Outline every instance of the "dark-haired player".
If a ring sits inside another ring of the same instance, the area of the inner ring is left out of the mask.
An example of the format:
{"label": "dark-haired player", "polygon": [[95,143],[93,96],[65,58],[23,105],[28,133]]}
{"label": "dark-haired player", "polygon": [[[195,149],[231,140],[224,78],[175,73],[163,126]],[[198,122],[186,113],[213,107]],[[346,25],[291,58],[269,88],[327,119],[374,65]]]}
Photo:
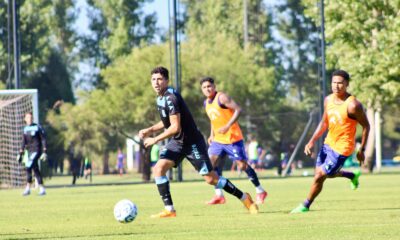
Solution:
{"label": "dark-haired player", "polygon": [[[152,215],[153,218],[158,218],[175,217],[176,215],[170,191],[169,181],[165,173],[173,167],[177,167],[184,158],[186,157],[194,167],[204,178],[207,183],[214,185],[237,197],[251,213],[258,213],[258,207],[252,200],[248,193],[244,193],[237,188],[227,179],[223,177],[219,177],[212,169],[211,163],[207,153],[207,149],[205,141],[202,135],[198,129],[188,108],[180,94],[168,86],[169,80],[169,74],[167,69],[163,67],[157,67],[151,71],[151,83],[153,88],[157,95],[157,106],[161,121],[150,127],[139,131],[139,137],[144,140],[144,146],[149,147],[164,139],[169,139],[168,143],[160,152],[160,157],[153,169],[157,187],[165,207],[161,213]],[[162,129],[166,129],[161,133],[154,137],[149,137],[153,133],[161,131]]]}
{"label": "dark-haired player", "polygon": [[[204,106],[207,114],[210,120],[211,126],[210,136],[208,140],[209,145],[208,154],[215,168],[218,159],[219,158],[228,155],[231,160],[236,162],[240,170],[245,171],[250,181],[252,182],[256,189],[256,204],[262,204],[267,196],[267,192],[263,188],[260,183],[257,175],[253,168],[247,163],[247,157],[241,129],[237,120],[241,112],[241,108],[230,96],[225,93],[217,91],[213,78],[209,77],[204,77],[200,82],[202,92],[206,98],[204,102]],[[220,189],[216,188],[214,197],[207,203],[211,205],[216,204],[225,204],[225,199],[223,193]],[[222,169],[216,168],[215,169],[220,176],[222,175]]]}
{"label": "dark-haired player", "polygon": [[354,189],[358,188],[359,182],[360,171],[358,170],[351,172],[341,170],[345,161],[353,152],[355,148],[355,141],[356,127],[358,123],[363,127],[362,134],[361,146],[357,154],[357,158],[361,165],[365,158],[364,153],[370,126],[361,104],[354,96],[347,92],[347,88],[349,84],[350,76],[346,71],[340,70],[333,71],[331,86],[333,93],[327,96],[324,101],[324,111],[322,119],[309,142],[306,144],[304,152],[310,156],[315,141],[321,137],[326,130],[328,130],[328,134],[318,155],[314,179],[309,193],[305,201],[296,208],[291,211],[291,213],[297,213],[308,212],[311,205],[315,199],[322,190],[324,182],[327,178],[343,177],[348,178],[351,182],[351,187]]}

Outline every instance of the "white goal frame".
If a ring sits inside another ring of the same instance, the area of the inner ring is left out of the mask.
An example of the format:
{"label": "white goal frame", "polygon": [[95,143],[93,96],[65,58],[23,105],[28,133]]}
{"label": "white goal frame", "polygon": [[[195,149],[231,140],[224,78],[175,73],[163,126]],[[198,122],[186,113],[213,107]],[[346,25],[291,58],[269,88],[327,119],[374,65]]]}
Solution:
{"label": "white goal frame", "polygon": [[[20,146],[20,142],[19,138],[22,138],[23,116],[27,111],[32,112],[34,122],[39,124],[39,114],[38,91],[37,89],[21,89],[19,90],[0,90],[0,108],[2,113],[1,117],[14,116],[19,116],[18,120],[15,124],[7,120],[3,119],[6,128],[1,130],[1,138],[5,137],[10,140],[1,141],[0,163],[1,167],[0,172],[0,188],[10,188],[21,187],[26,183],[24,167],[17,163],[16,159]],[[26,108],[21,112],[18,101],[24,101]],[[9,115],[5,112],[8,112],[15,115]],[[0,123],[0,127],[4,124]]]}
{"label": "white goal frame", "polygon": [[32,95],[32,104],[33,110],[32,108],[33,118],[33,122],[39,124],[39,109],[38,94],[38,90],[36,89],[18,89],[14,90],[0,90],[0,95],[17,95],[28,94]]}

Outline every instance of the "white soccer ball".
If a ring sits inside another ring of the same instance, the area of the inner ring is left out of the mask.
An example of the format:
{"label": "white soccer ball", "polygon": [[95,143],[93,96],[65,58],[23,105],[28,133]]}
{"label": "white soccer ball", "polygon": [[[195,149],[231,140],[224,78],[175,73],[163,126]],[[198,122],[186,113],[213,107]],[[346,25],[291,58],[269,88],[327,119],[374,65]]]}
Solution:
{"label": "white soccer ball", "polygon": [[121,223],[128,223],[133,221],[136,217],[138,213],[137,206],[132,202],[129,200],[125,199],[118,202],[117,203],[114,208],[114,216],[117,221]]}

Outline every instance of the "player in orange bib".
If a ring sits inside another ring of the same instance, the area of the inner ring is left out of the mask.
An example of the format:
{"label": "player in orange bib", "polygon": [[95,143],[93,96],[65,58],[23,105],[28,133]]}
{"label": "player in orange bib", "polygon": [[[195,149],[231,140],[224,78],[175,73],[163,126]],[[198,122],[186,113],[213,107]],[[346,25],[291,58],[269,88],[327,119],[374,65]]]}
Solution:
{"label": "player in orange bib", "polygon": [[[256,188],[257,197],[256,198],[256,203],[259,204],[264,203],[264,200],[267,196],[267,192],[263,189],[253,168],[247,164],[247,158],[241,130],[237,121],[241,111],[241,107],[228,95],[222,92],[217,92],[214,80],[210,77],[205,77],[200,82],[201,87],[203,94],[208,98],[204,101],[204,105],[207,115],[211,122],[211,132],[208,141],[209,145],[208,154],[216,172],[221,176],[223,170],[217,167],[217,159],[227,154],[232,161],[236,161],[240,169],[245,171],[249,179]],[[216,188],[215,191],[216,195],[207,203],[212,205],[225,203],[225,199],[221,190]]]}
{"label": "player in orange bib", "polygon": [[352,188],[357,190],[359,183],[359,177],[361,173],[359,170],[351,172],[341,170],[346,158],[351,155],[355,149],[355,137],[357,122],[363,127],[362,134],[361,146],[358,151],[357,156],[361,166],[365,158],[364,153],[370,126],[361,104],[357,99],[346,91],[349,84],[350,76],[346,71],[341,70],[333,71],[331,87],[333,93],[326,97],[324,101],[324,111],[322,119],[310,140],[305,147],[305,153],[310,156],[315,141],[321,137],[328,128],[328,133],[323,145],[318,155],[314,179],[309,193],[305,201],[290,213],[297,213],[308,212],[312,203],[322,190],[324,182],[327,178],[344,177],[350,179]]}

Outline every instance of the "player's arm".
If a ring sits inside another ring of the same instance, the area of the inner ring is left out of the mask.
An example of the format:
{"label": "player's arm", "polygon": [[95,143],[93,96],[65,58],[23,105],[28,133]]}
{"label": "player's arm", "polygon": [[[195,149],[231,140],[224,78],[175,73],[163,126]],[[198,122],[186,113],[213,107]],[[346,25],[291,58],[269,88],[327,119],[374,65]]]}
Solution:
{"label": "player's arm", "polygon": [[357,120],[357,121],[362,127],[363,128],[362,133],[361,144],[360,148],[357,153],[357,158],[360,163],[360,165],[364,162],[365,158],[364,152],[367,141],[368,136],[369,134],[370,126],[368,120],[364,111],[361,103],[356,100],[352,102],[351,102],[348,107],[348,111],[349,117],[353,117],[352,118]]}
{"label": "player's arm", "polygon": [[46,135],[44,130],[39,124],[38,126],[39,130],[39,134],[41,141],[44,154],[47,150],[47,144]]}
{"label": "player's arm", "polygon": [[181,131],[180,114],[181,113],[177,113],[173,115],[169,115],[170,125],[165,131],[153,138],[146,138],[144,141],[145,148],[153,145],[163,140],[171,137],[177,134]]}
{"label": "player's arm", "polygon": [[21,163],[23,159],[24,152],[26,145],[26,141],[25,134],[23,134],[22,139],[21,148],[18,153],[16,159],[18,163]]}
{"label": "player's arm", "polygon": [[139,138],[142,139],[143,139],[151,135],[152,133],[157,132],[163,129],[164,127],[164,126],[162,122],[163,121],[159,121],[159,122],[148,128],[140,130],[139,133]]}
{"label": "player's arm", "polygon": [[214,130],[212,125],[211,124],[210,135],[208,139],[208,144],[211,144],[212,140],[213,142],[214,136]]}
{"label": "player's arm", "polygon": [[23,134],[22,139],[21,148],[19,152],[20,152],[21,155],[24,151],[26,146],[26,141],[25,134]]}
{"label": "player's arm", "polygon": [[312,149],[314,146],[315,141],[317,141],[324,133],[328,127],[328,119],[327,114],[325,109],[326,109],[327,98],[325,98],[324,105],[324,110],[322,118],[316,129],[308,143],[306,144],[304,152],[307,155],[311,155],[312,151]]}
{"label": "player's arm", "polygon": [[222,105],[228,108],[233,110],[234,112],[231,118],[225,126],[219,129],[218,128],[218,132],[223,134],[227,132],[232,125],[237,121],[240,115],[242,110],[241,108],[231,97],[224,93],[221,93],[219,97],[219,100]]}

